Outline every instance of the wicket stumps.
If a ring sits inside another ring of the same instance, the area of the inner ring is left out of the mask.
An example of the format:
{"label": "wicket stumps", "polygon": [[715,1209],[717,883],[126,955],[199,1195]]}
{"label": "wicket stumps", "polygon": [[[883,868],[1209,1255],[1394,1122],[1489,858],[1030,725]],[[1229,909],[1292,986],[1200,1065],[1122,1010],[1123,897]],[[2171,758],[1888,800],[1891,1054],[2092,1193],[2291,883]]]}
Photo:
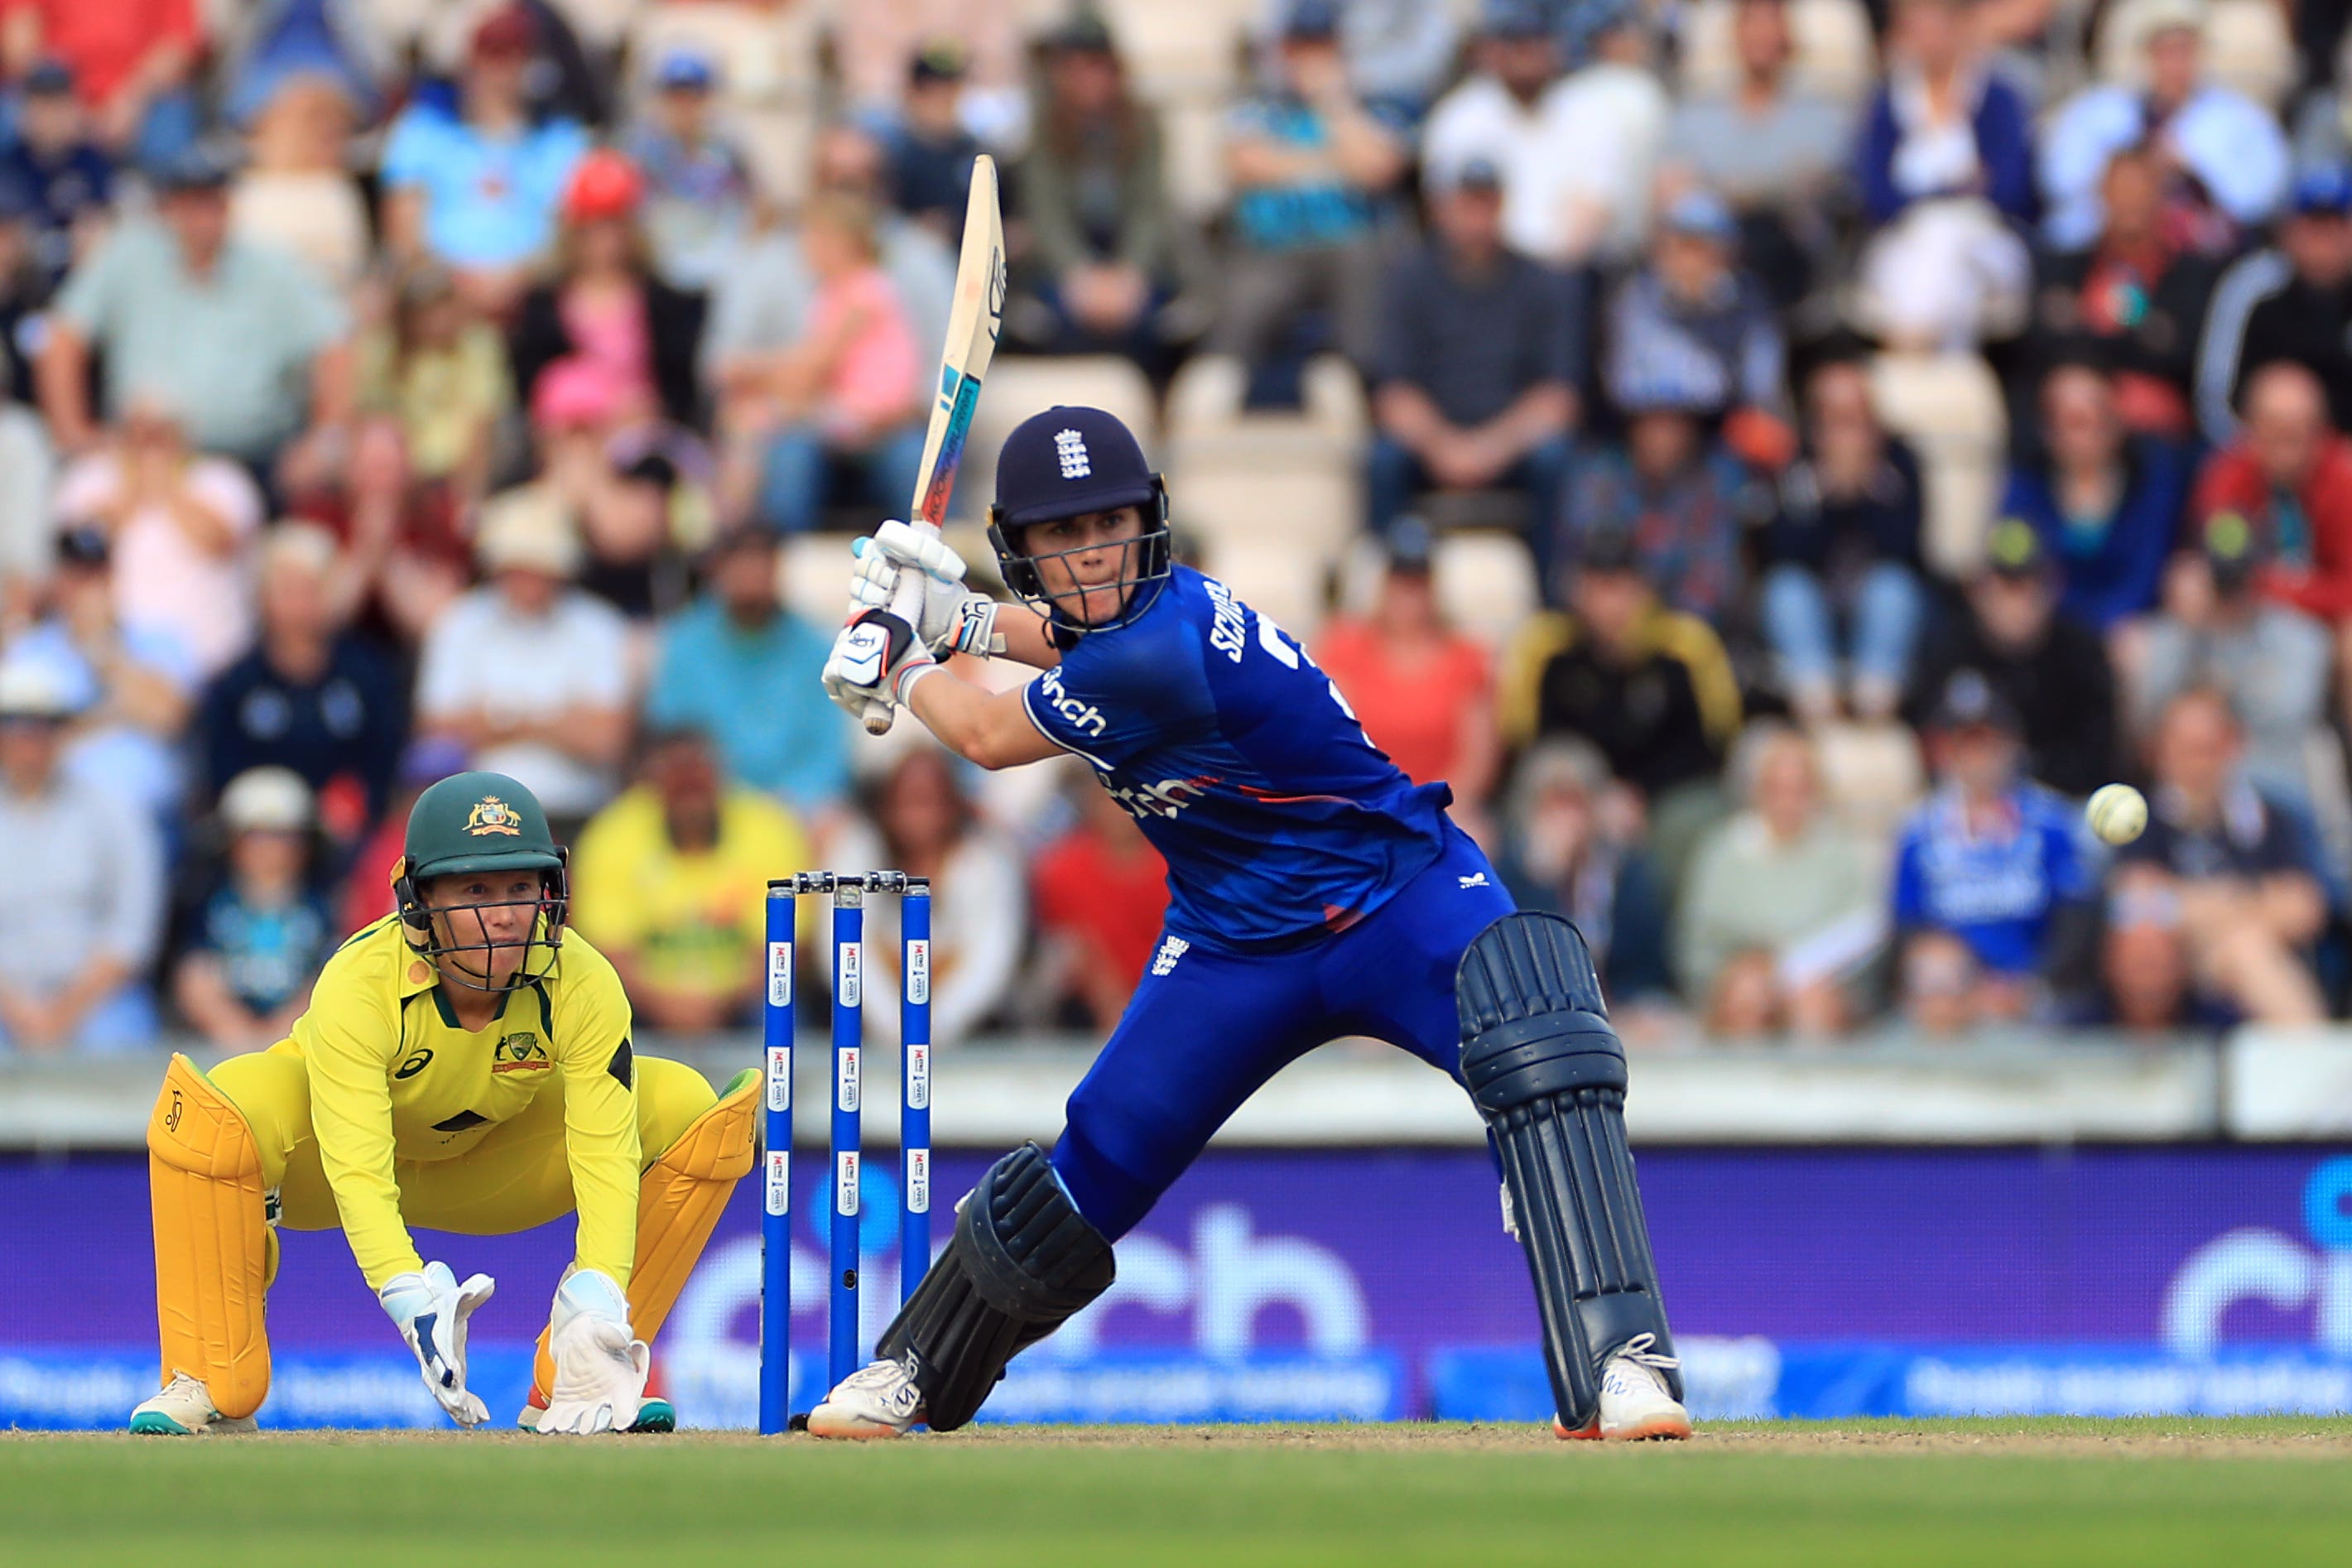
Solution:
{"label": "wicket stumps", "polygon": [[763,1008],[765,1086],[760,1431],[771,1435],[785,1431],[790,1419],[793,1065],[797,1011],[793,963],[796,913],[803,895],[829,894],[833,977],[827,1385],[837,1384],[863,1363],[858,1314],[865,902],[869,892],[900,897],[901,978],[901,1300],[912,1295],[929,1264],[929,1249],[930,1140],[930,894],[929,879],[891,870],[856,874],[805,872],[769,881],[766,908],[767,985]]}

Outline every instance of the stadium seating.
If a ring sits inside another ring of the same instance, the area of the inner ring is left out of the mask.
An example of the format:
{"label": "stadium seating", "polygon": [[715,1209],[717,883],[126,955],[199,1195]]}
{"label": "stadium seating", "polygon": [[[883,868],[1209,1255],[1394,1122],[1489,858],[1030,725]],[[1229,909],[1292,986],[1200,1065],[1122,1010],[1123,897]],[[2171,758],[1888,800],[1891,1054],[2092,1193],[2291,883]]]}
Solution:
{"label": "stadium seating", "polygon": [[[2283,104],[2297,76],[2296,58],[2283,8],[2267,0],[2213,0],[2207,7],[2203,33],[2208,68],[2220,79],[2274,111]],[[2106,82],[2135,83],[2145,74],[2143,45],[2150,0],[2121,0],[2105,13],[2093,49],[2096,76]]]}
{"label": "stadium seating", "polygon": [[[1875,53],[1868,15],[1857,0],[1792,0],[1788,11],[1795,49],[1793,75],[1806,88],[1847,102],[1858,102],[1873,87],[1875,76]],[[1681,29],[1680,92],[1685,95],[1726,93],[1736,85],[1738,68],[1733,39],[1734,0],[1700,0],[1685,11]]]}
{"label": "stadium seating", "polygon": [[1922,464],[1926,510],[1921,548],[1930,568],[1948,577],[1966,577],[1979,564],[1992,514],[1999,502],[2007,434],[2006,414],[1997,380],[1983,360],[1972,354],[1885,354],[1879,355],[1872,365],[1873,390],[1882,421],[1911,443]]}

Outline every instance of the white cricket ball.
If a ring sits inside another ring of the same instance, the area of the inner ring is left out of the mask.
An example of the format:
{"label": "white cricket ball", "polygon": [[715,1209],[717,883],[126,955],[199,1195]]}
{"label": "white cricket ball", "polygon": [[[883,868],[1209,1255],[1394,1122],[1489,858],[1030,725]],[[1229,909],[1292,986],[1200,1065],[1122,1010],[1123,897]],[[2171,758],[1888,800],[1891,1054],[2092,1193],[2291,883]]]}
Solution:
{"label": "white cricket ball", "polygon": [[2085,807],[2085,818],[2094,834],[2108,844],[2121,846],[2138,838],[2147,826],[2148,805],[2141,792],[2127,784],[2116,783],[2101,787],[2090,796]]}

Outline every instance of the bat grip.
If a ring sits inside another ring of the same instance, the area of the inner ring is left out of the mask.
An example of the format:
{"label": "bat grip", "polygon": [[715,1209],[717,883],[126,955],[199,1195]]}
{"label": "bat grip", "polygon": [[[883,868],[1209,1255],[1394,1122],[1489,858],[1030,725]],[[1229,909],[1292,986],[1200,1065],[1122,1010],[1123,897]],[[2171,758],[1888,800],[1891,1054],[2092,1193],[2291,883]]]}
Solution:
{"label": "bat grip", "polygon": [[[922,604],[925,588],[921,568],[908,565],[902,568],[887,609],[888,613],[905,621],[919,636]],[[868,734],[878,737],[890,731],[895,716],[895,706],[886,698],[875,698],[867,702],[863,718],[864,727]]]}

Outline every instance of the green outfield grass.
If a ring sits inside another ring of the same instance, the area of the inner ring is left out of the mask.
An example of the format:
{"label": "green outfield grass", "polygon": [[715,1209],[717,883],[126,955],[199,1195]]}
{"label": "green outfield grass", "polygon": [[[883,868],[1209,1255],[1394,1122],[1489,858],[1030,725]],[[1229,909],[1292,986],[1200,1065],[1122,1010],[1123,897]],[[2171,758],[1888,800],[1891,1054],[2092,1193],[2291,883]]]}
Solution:
{"label": "green outfield grass", "polygon": [[591,1440],[314,1435],[192,1441],[21,1434],[0,1436],[0,1563],[215,1562],[246,1564],[642,1563],[803,1563],[864,1568],[890,1563],[1086,1565],[1352,1563],[1875,1565],[2352,1563],[2352,1421],[1876,1423],[1714,1426],[1686,1447],[1561,1445],[1520,1430],[1437,1426],[981,1434],[865,1447],[720,1436]]}

